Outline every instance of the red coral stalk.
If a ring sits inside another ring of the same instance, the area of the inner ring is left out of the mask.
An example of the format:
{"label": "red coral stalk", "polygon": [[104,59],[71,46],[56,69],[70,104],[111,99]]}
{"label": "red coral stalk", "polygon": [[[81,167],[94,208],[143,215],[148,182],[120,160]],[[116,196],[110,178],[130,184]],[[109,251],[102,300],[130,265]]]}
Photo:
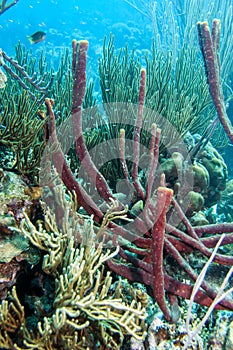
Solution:
{"label": "red coral stalk", "polygon": [[151,251],[153,271],[153,290],[155,299],[158,303],[165,316],[169,320],[171,320],[171,316],[165,300],[164,276],[163,265],[163,259],[164,239],[165,235],[166,215],[167,211],[172,199],[173,191],[165,187],[159,187],[157,194],[156,213],[157,215],[154,226],[152,230],[152,242]]}
{"label": "red coral stalk", "polygon": [[218,52],[219,48],[220,34],[220,21],[216,19],[213,22],[212,36],[207,22],[198,22],[198,33],[199,43],[205,64],[207,78],[209,86],[210,93],[217,111],[218,116],[221,123],[229,139],[233,144],[233,128],[231,123],[227,115],[223,97],[223,93],[221,84],[220,79],[220,68]]}
{"label": "red coral stalk", "polygon": [[86,85],[86,61],[88,45],[88,42],[84,40],[79,42],[73,40],[72,44],[73,48],[73,60],[72,65],[74,82],[73,83],[72,118],[73,126],[73,130],[75,138],[75,142],[76,152],[82,165],[87,172],[94,183],[98,191],[101,196],[106,202],[110,202],[110,198],[114,199],[111,191],[105,179],[95,166],[88,151],[84,140],[82,126],[82,104],[85,93]]}
{"label": "red coral stalk", "polygon": [[75,179],[70,169],[67,164],[63,153],[60,147],[59,142],[57,138],[55,122],[55,116],[52,108],[51,99],[46,99],[45,101],[48,112],[50,118],[50,122],[51,132],[49,141],[51,146],[52,157],[53,163],[57,171],[61,176],[61,178],[67,188],[70,192],[74,191],[77,196],[79,205],[84,207],[89,215],[94,215],[95,220],[99,223],[103,216],[101,211],[86,192]]}

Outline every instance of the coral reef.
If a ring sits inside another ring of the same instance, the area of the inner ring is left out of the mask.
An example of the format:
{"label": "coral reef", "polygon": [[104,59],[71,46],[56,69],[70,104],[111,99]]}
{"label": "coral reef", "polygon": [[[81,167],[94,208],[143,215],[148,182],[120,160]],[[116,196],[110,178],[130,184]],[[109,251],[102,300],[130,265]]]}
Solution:
{"label": "coral reef", "polygon": [[[138,171],[140,155],[140,133],[142,125],[146,86],[146,71],[142,68],[138,99],[138,106],[136,120],[133,135],[133,154],[134,162],[131,170],[128,169],[125,154],[125,131],[121,128],[119,144],[119,157],[125,182],[132,190],[135,202],[143,201],[143,212],[134,219],[129,213],[128,219],[134,220],[125,226],[111,221],[108,226],[109,230],[105,236],[105,240],[116,246],[120,245],[119,255],[121,259],[111,259],[107,261],[107,265],[118,274],[122,275],[131,281],[138,281],[152,288],[154,297],[167,319],[175,321],[179,312],[176,306],[175,298],[170,297],[171,303],[171,308],[169,308],[165,299],[165,290],[172,296],[178,295],[188,299],[191,295],[192,289],[191,281],[198,279],[198,274],[186,257],[187,253],[198,251],[206,257],[211,256],[211,249],[218,241],[220,234],[227,233],[221,245],[232,244],[232,225],[216,225],[193,228],[178,202],[172,196],[174,191],[165,186],[165,178],[163,174],[158,188],[154,187],[154,183],[159,154],[159,146],[161,131],[153,123],[151,128],[148,166],[146,176],[145,189],[142,185]],[[93,183],[103,203],[110,203],[115,198],[106,180],[94,163],[86,146],[82,125],[82,103],[85,92],[86,77],[85,73],[86,67],[86,53],[89,44],[85,41],[77,42],[73,40],[73,97],[71,121],[75,137],[75,146],[78,157],[89,178]],[[44,159],[44,169],[52,169],[52,164],[69,191],[75,191],[78,200],[79,206],[84,208],[88,215],[93,215],[95,222],[101,224],[104,215],[100,203],[96,203],[92,192],[88,193],[72,173],[67,163],[57,137],[53,105],[53,101],[46,99],[46,103],[50,120],[50,141]],[[200,288],[195,297],[195,301],[204,305],[210,306],[216,294],[211,285],[203,281]],[[177,278],[171,277],[169,270],[165,265],[165,257],[168,255],[176,261],[186,275],[188,283],[182,282]],[[214,261],[224,265],[232,266],[232,257],[222,254],[217,254]],[[231,299],[223,299],[217,307],[232,310],[233,306]],[[177,227],[177,216],[179,222],[185,226]],[[47,175],[48,171],[43,171],[40,176]],[[49,182],[51,186],[54,177],[50,177]],[[119,208],[122,208],[122,204],[119,200]],[[47,183],[42,181],[43,187]],[[204,232],[207,237],[202,237]],[[112,107],[116,110],[116,104]]]}
{"label": "coral reef", "polygon": [[[56,112],[57,122],[61,122],[69,117],[72,100],[71,90],[72,86],[72,78],[69,67],[70,65],[70,59],[68,51],[65,51],[60,60],[60,66],[55,74],[49,66],[42,52],[38,60],[36,60],[31,51],[27,51],[24,46],[18,43],[15,48],[16,53],[14,59],[8,56],[4,51],[0,50],[0,65],[6,74],[0,71],[0,82],[3,86],[0,90],[0,100],[1,104],[0,117],[0,149],[1,167],[5,170],[9,170],[29,175],[30,177],[37,176],[42,154],[45,146],[47,132],[45,127],[46,113],[44,106],[45,97],[48,95],[52,97],[56,103]],[[92,98],[93,83],[90,82],[87,88],[84,105],[91,107],[96,101]]]}
{"label": "coral reef", "polygon": [[209,184],[203,192],[203,196],[205,200],[205,207],[209,207],[217,203],[220,199],[223,191],[225,190],[228,177],[228,173],[226,165],[223,159],[219,153],[209,144],[207,144],[204,150],[200,152],[198,156],[198,160],[201,164],[207,171],[209,175]]}
{"label": "coral reef", "polygon": [[[9,57],[4,51],[0,50],[0,66],[7,72],[7,80],[5,83],[5,88],[0,91],[1,110],[0,113],[0,155],[3,160],[1,166],[5,169],[28,174],[37,171],[44,146],[44,135],[43,128],[44,122],[43,114],[39,111],[46,95],[50,89],[53,79],[53,75],[47,74],[41,69],[37,76],[34,72],[30,75],[30,70],[35,69],[35,62],[31,57],[31,60],[19,44],[16,48],[18,61]],[[27,67],[28,72],[23,68]]]}
{"label": "coral reef", "polygon": [[[145,20],[149,19],[148,24],[153,28],[156,46],[161,51],[171,51],[175,60],[181,47],[185,46],[192,47],[197,47],[198,45],[196,35],[196,23],[201,20],[212,22],[213,18],[219,18],[221,22],[221,38],[222,44],[219,52],[221,63],[221,78],[224,83],[229,82],[229,76],[232,70],[231,54],[233,46],[231,38],[233,33],[233,29],[231,25],[233,10],[231,0],[227,0],[223,2],[216,2],[212,3],[208,1],[201,1],[197,3],[196,0],[176,0],[175,2],[167,1],[162,2],[141,0],[123,0],[127,3],[135,10],[142,14]],[[230,95],[231,91],[228,88],[223,91]]]}
{"label": "coral reef", "polygon": [[174,189],[179,188],[181,179],[186,178],[193,179],[193,187],[190,192],[186,194],[182,193],[182,201],[188,201],[189,209],[187,209],[186,214],[189,218],[203,208],[209,208],[219,201],[227,183],[228,175],[228,170],[223,158],[209,141],[202,150],[200,150],[189,168],[184,165],[186,161],[181,153],[177,152],[172,153],[171,157],[167,159],[161,159],[160,166],[158,169],[157,173],[160,174],[164,173],[165,175],[167,186]]}
{"label": "coral reef", "polygon": [[[1,288],[4,299],[9,288],[16,284],[0,307],[0,345],[6,349],[56,348],[69,349],[119,349],[125,336],[132,336],[131,343],[136,342],[143,348],[147,299],[142,292],[129,295],[121,288],[122,278],[141,283],[158,305],[167,321],[177,323],[180,316],[179,297],[208,307],[207,316],[213,308],[233,311],[233,300],[226,292],[220,298],[218,288],[205,278],[200,266],[208,261],[223,270],[228,278],[232,271],[233,259],[229,251],[233,241],[233,223],[227,223],[193,226],[189,218],[205,207],[218,203],[227,181],[227,169],[223,159],[209,142],[218,119],[192,145],[184,155],[181,150],[183,146],[182,138],[198,130],[204,115],[210,117],[211,103],[208,86],[216,107],[223,102],[219,79],[210,80],[212,65],[207,66],[208,85],[202,70],[194,81],[191,90],[187,87],[190,76],[186,61],[192,66],[192,74],[196,73],[191,63],[192,54],[182,51],[175,67],[175,84],[170,57],[161,56],[153,48],[152,59],[146,58],[146,70],[125,51],[123,60],[113,54],[114,48],[111,39],[108,47],[104,46],[104,59],[99,62],[104,114],[99,125],[84,131],[84,117],[100,121],[101,115],[92,96],[93,84],[86,88],[86,66],[88,42],[72,40],[72,63],[65,55],[54,85],[50,74],[45,91],[23,67],[24,56],[17,63],[1,51],[1,65],[22,89],[22,93],[18,99],[14,96],[1,112],[0,130],[3,141],[0,145],[4,154],[8,151],[14,159],[10,175],[4,170],[8,167],[5,163],[0,174],[1,185],[5,194],[1,204],[1,213],[7,214],[9,221],[0,220],[1,242],[8,249],[0,267],[5,275]],[[107,145],[107,151],[115,156],[101,169],[106,153],[95,147],[100,163],[96,164],[91,149],[103,140]],[[159,333],[157,338],[171,339],[170,327],[166,327],[165,335],[154,327],[155,320],[149,329],[151,344],[161,345],[151,333]],[[26,186],[19,180],[19,198],[10,190],[11,180],[18,182],[17,172],[25,174],[24,179],[30,186]],[[65,98],[58,100],[64,90],[58,91],[65,65],[70,68],[65,77]],[[176,334],[179,346],[183,346],[187,335],[179,329]],[[205,61],[209,60],[206,40],[200,39]],[[29,241],[36,248],[36,261],[31,260]],[[222,291],[229,279],[221,277],[220,283]],[[29,286],[22,293],[22,285],[29,276]],[[2,84],[6,84],[1,95],[7,94],[7,83],[2,75]],[[211,253],[216,245],[222,247],[220,252]],[[195,347],[203,347],[197,335]],[[199,23],[199,36],[204,36],[202,25]],[[21,142],[16,134],[22,127]],[[218,47],[218,36],[211,38]],[[44,100],[46,109],[38,111]],[[217,98],[211,91],[217,87]],[[91,107],[85,114],[84,105]],[[27,93],[28,87],[32,87],[32,93]],[[17,56],[23,55],[19,48]],[[224,117],[220,109],[219,118]],[[17,278],[19,269],[22,276]],[[42,211],[38,218],[38,208]],[[11,109],[15,112],[11,118]],[[230,128],[225,128],[229,135]]]}
{"label": "coral reef", "polygon": [[[21,226],[21,230],[34,246],[45,252],[43,259],[42,269],[46,274],[38,276],[38,284],[43,290],[44,298],[49,291],[46,287],[46,278],[51,277],[50,284],[55,285],[51,295],[47,295],[47,302],[51,305],[46,305],[42,296],[34,295],[26,299],[26,292],[23,297],[23,301],[20,301],[14,286],[8,301],[3,301],[0,307],[0,346],[6,349],[30,349],[34,348],[45,349],[91,349],[95,348],[104,349],[118,349],[123,340],[124,335],[130,335],[140,340],[145,338],[144,321],[146,314],[144,308],[134,300],[127,302],[126,295],[122,294],[120,281],[112,289],[112,278],[109,272],[105,272],[103,264],[118,252],[103,251],[102,243],[95,247],[95,237],[99,233],[94,231],[92,219],[84,220],[78,216],[73,217],[71,203],[67,202],[62,194],[66,212],[66,220],[63,220],[63,231],[59,230],[56,225],[56,219],[52,213],[46,212],[45,222],[46,230],[40,224],[38,229],[33,225],[26,214]],[[27,315],[30,309],[36,306],[34,316]],[[81,244],[77,249],[75,241],[78,237],[82,239]]]}
{"label": "coral reef", "polygon": [[[184,137],[188,131],[194,133],[200,131],[203,127],[207,126],[211,116],[212,103],[205,78],[204,69],[201,68],[199,59],[197,59],[197,51],[185,48],[181,49],[175,62],[171,54],[161,52],[153,45],[151,51],[151,55],[147,55],[143,58],[145,67],[147,72],[147,84],[145,96],[145,106],[149,110],[144,109],[143,128],[146,129],[146,124],[149,128],[154,121],[162,131],[162,142],[165,137],[165,143],[168,144],[168,138],[172,143]],[[107,110],[109,103],[114,102],[132,103],[137,104],[138,89],[139,83],[140,71],[143,65],[134,52],[130,53],[127,47],[119,53],[115,52],[113,37],[110,37],[109,42],[104,41],[103,56],[99,61],[99,68],[100,82],[104,109],[109,117],[109,124],[114,115]],[[163,115],[173,125],[175,125],[175,133],[164,120]],[[131,129],[126,124],[126,138],[130,137]],[[110,134],[115,135],[116,131],[112,128],[110,123]],[[155,113],[150,113],[152,109]]]}
{"label": "coral reef", "polygon": [[16,283],[18,276],[24,268],[24,263],[27,261],[34,265],[40,261],[40,255],[33,249],[29,247],[28,240],[17,232],[18,227],[21,221],[24,216],[23,212],[26,211],[33,221],[33,219],[38,211],[38,202],[30,194],[30,189],[20,176],[14,173],[1,170],[0,187],[1,194],[0,203],[0,285],[0,298],[2,299],[6,298],[8,289]]}

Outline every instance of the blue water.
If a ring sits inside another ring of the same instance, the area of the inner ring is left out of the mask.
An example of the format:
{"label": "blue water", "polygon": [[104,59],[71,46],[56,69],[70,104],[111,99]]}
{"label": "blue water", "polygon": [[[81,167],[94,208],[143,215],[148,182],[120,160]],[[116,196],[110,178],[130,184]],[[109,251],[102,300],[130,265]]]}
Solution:
{"label": "blue water", "polygon": [[[14,53],[14,47],[19,40],[26,48],[30,48],[36,53],[42,48],[53,55],[59,55],[60,51],[66,47],[71,47],[71,39],[86,39],[90,42],[89,49],[89,55],[94,57],[101,55],[104,36],[109,36],[110,31],[114,34],[116,47],[125,46],[126,41],[130,47],[147,49],[151,47],[152,29],[151,24],[136,11],[123,1],[115,0],[93,1],[95,0],[68,0],[64,1],[58,0],[19,0],[19,2],[0,16],[0,47],[5,51],[10,54]],[[30,45],[27,37],[39,30],[46,32],[46,40],[35,45]]]}

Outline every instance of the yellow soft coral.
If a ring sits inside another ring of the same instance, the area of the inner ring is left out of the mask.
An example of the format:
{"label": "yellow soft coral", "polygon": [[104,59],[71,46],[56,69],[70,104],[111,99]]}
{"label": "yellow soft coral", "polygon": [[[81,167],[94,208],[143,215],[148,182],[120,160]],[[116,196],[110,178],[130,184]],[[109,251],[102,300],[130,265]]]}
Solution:
{"label": "yellow soft coral", "polygon": [[[37,229],[30,221],[26,213],[21,229],[25,236],[27,236],[33,245],[46,252],[43,259],[43,269],[45,273],[53,277],[55,281],[55,287],[52,313],[43,318],[43,322],[39,322],[37,333],[30,331],[27,327],[24,309],[17,296],[15,288],[12,292],[10,303],[4,301],[0,309],[0,324],[1,328],[0,345],[7,344],[12,344],[12,338],[21,339],[21,343],[14,344],[16,349],[77,349],[92,349],[95,343],[101,349],[118,349],[125,335],[130,335],[138,339],[144,339],[145,335],[144,326],[144,320],[146,316],[145,310],[142,305],[134,300],[130,303],[124,300],[120,292],[120,281],[113,291],[111,272],[105,272],[104,262],[117,254],[118,250],[112,252],[108,250],[104,251],[102,244],[96,245],[93,238],[95,236],[92,219],[85,219],[83,223],[74,220],[67,214],[66,221],[63,225],[63,231],[57,228],[55,217],[47,210],[45,225],[46,229],[41,226]],[[83,243],[76,247],[73,233],[74,227],[83,238]],[[68,212],[72,210],[70,205],[67,201],[66,208]]]}

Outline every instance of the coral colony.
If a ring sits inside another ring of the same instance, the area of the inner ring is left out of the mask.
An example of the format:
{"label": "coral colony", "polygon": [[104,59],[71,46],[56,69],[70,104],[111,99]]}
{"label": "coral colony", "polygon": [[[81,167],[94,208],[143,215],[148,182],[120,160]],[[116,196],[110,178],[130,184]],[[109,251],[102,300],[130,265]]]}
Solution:
{"label": "coral colony", "polygon": [[[43,257],[42,272],[38,274],[39,284],[48,283],[52,284],[54,299],[48,310],[37,300],[43,320],[39,322],[37,334],[34,328],[34,333],[28,328],[24,309],[14,287],[11,296],[11,302],[3,301],[0,311],[0,343],[9,349],[17,341],[16,337],[23,339],[16,349],[28,349],[37,346],[42,349],[50,349],[54,346],[77,349],[93,348],[96,340],[104,348],[117,348],[126,333],[140,340],[145,338],[145,309],[140,302],[129,302],[121,291],[120,282],[116,282],[115,291],[111,290],[112,278],[106,269],[112,270],[112,275],[121,276],[131,282],[139,282],[147,287],[168,321],[176,322],[179,317],[178,297],[188,299],[192,297],[196,303],[210,308],[218,296],[216,289],[203,278],[193,297],[193,286],[199,283],[199,276],[189,258],[192,253],[213,260],[216,265],[233,267],[233,257],[225,253],[223,247],[233,243],[233,223],[222,223],[193,226],[189,215],[183,211],[181,198],[176,198],[176,189],[167,187],[166,171],[158,173],[158,166],[162,131],[152,122],[149,138],[149,151],[146,178],[142,181],[139,171],[141,135],[146,91],[146,70],[142,68],[140,74],[137,114],[133,135],[133,164],[131,168],[127,162],[126,131],[122,126],[119,133],[119,160],[125,184],[130,188],[136,204],[141,203],[140,215],[136,214],[116,196],[107,180],[94,163],[87,146],[83,128],[83,104],[86,91],[86,68],[88,41],[72,41],[72,69],[73,81],[71,115],[72,127],[75,139],[75,152],[90,181],[94,183],[102,204],[98,205],[88,190],[72,171],[58,139],[54,108],[55,104],[54,100],[47,97],[53,78],[44,86],[43,82],[29,76],[20,65],[1,52],[1,66],[25,89],[29,89],[20,77],[21,76],[40,93],[45,100],[47,115],[44,125],[46,142],[48,147],[42,159],[48,182],[44,182],[60,199],[60,205],[54,207],[54,214],[49,210],[38,225],[32,223],[29,215],[18,210],[15,203],[7,203],[14,215],[16,211],[19,225],[14,229],[24,234],[33,245],[46,253]],[[233,142],[232,126],[226,114],[219,74],[220,69],[218,55],[220,32],[219,21],[214,20],[211,34],[207,23],[198,23],[199,41],[204,60],[210,93],[216,108],[218,117],[230,141]],[[233,298],[225,296],[214,306],[218,309],[233,310]],[[67,201],[57,185],[53,173],[61,179],[67,192],[76,199]],[[185,278],[181,279],[168,265],[169,258]],[[212,255],[213,249],[218,244],[222,247],[221,253],[216,252]],[[216,157],[218,162],[225,175],[221,159]],[[3,60],[14,65],[14,72]],[[196,199],[196,193],[192,190],[189,195]],[[180,159],[177,151],[172,159]],[[192,170],[197,169],[197,164],[191,164]],[[15,275],[10,284],[15,284]],[[155,189],[155,178],[159,179]],[[216,128],[216,120],[211,127]],[[35,100],[34,93],[30,99]],[[75,207],[76,211],[70,209]]]}
{"label": "coral colony", "polygon": [[[143,237],[126,231],[123,227],[111,222],[108,227],[112,230],[114,243],[117,247],[118,235],[126,240],[125,244],[120,249],[121,260],[110,260],[106,263],[112,270],[132,281],[141,282],[152,287],[155,299],[168,320],[172,320],[173,316],[165,300],[165,290],[172,296],[177,295],[188,299],[192,291],[192,286],[181,282],[169,275],[163,265],[163,256],[168,253],[183,268],[194,282],[198,276],[184,257],[186,253],[196,249],[206,256],[210,257],[212,252],[210,248],[216,245],[222,233],[228,233],[224,239],[222,245],[229,244],[233,242],[232,224],[210,225],[199,227],[192,227],[178,203],[172,196],[174,191],[165,187],[163,178],[157,192],[156,204],[151,201],[152,184],[155,174],[159,151],[160,130],[156,128],[156,125],[152,125],[150,153],[150,162],[147,185],[145,189],[141,187],[138,177],[138,149],[145,93],[146,73],[142,68],[138,103],[139,101],[138,114],[134,136],[135,145],[134,150],[134,157],[135,161],[131,176],[133,187],[144,203],[144,220],[138,218],[133,222],[138,231],[147,232]],[[85,145],[82,128],[82,103],[85,91],[86,80],[85,76],[86,64],[86,56],[88,45],[86,41],[77,42],[73,41],[73,71],[74,77],[73,94],[72,117],[74,133],[76,138],[76,151],[78,156],[89,175],[95,182],[97,190],[102,198],[109,203],[111,199],[115,199],[107,183],[93,163]],[[80,205],[84,208],[89,215],[93,215],[96,222],[102,222],[103,214],[90,197],[75,179],[65,161],[63,152],[59,149],[51,155],[55,166],[59,172],[63,163],[61,178],[69,191],[75,191]],[[203,291],[199,290],[196,295],[195,301],[203,305],[209,306],[217,294],[208,283],[203,282],[201,286]],[[166,214],[171,204],[185,226],[187,233],[166,223]],[[50,99],[45,99],[51,124],[51,142],[57,144],[54,113]],[[124,130],[121,130],[121,161],[126,180],[130,182],[124,152]],[[233,257],[217,254],[214,260],[220,264],[232,265]],[[219,308],[233,309],[233,300],[227,299],[221,302]],[[200,238],[204,233],[209,234],[208,238]],[[129,246],[127,244],[127,239],[134,243]],[[171,296],[171,303],[175,300]],[[147,231],[147,225],[151,228]],[[214,79],[213,84],[217,83]]]}

